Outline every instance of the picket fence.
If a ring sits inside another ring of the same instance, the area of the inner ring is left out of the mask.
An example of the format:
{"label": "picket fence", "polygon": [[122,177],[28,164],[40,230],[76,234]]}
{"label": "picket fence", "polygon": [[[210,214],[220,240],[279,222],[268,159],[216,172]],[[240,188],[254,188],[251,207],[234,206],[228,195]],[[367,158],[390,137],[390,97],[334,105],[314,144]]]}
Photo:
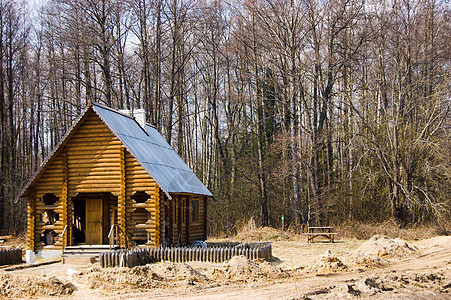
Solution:
{"label": "picket fence", "polygon": [[20,248],[0,248],[0,265],[10,265],[20,263],[22,262],[22,249]]}
{"label": "picket fence", "polygon": [[147,248],[132,250],[115,250],[100,253],[99,259],[101,267],[132,267],[161,261],[182,262],[192,261],[213,262],[223,262],[235,256],[242,255],[250,259],[256,259],[261,258],[266,259],[272,257],[272,248],[270,243],[254,243],[250,244],[246,243],[233,246],[211,247],[201,248],[179,247],[174,248],[170,247],[162,248]]}

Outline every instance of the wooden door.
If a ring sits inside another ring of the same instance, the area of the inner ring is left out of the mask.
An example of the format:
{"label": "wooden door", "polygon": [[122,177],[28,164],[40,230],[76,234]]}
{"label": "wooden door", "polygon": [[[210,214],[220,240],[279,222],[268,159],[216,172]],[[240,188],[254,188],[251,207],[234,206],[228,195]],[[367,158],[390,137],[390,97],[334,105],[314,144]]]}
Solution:
{"label": "wooden door", "polygon": [[85,234],[86,240],[86,244],[98,245],[102,244],[102,226],[103,204],[103,199],[86,199],[86,230]]}

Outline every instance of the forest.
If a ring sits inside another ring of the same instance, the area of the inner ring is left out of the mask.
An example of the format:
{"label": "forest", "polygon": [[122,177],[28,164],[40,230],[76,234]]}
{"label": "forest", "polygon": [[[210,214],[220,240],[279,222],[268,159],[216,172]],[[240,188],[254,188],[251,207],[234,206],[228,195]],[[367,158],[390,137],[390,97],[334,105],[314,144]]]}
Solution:
{"label": "forest", "polygon": [[153,0],[60,0],[36,1],[0,0],[0,144],[0,232],[19,232],[26,227],[26,202],[18,197],[19,192],[91,100],[116,109],[145,109],[147,121],[158,129],[216,197],[209,204],[209,234],[233,233],[237,225],[253,217],[259,225],[280,227],[282,214],[288,226],[336,224],[346,222],[393,222],[401,227],[415,224],[448,222],[451,208],[450,81],[450,10],[448,1],[437,0]]}

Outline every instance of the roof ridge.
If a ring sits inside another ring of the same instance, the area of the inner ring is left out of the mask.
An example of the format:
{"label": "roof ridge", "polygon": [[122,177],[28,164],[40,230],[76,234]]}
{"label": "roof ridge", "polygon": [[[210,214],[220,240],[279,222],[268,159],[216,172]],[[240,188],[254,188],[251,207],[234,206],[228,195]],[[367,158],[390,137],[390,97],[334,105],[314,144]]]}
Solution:
{"label": "roof ridge", "polygon": [[134,117],[127,114],[123,113],[116,109],[114,109],[110,107],[104,105],[97,102],[91,101],[91,102],[93,106],[97,106],[101,108],[106,109],[110,111],[121,115],[128,118],[136,121],[136,119]]}

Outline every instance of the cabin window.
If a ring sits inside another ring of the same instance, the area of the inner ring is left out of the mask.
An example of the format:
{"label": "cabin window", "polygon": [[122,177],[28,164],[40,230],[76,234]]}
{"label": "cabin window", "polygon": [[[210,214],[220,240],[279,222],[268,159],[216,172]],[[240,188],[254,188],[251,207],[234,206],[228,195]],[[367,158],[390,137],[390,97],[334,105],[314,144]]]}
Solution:
{"label": "cabin window", "polygon": [[199,220],[199,200],[192,200],[192,222],[198,222]]}
{"label": "cabin window", "polygon": [[51,225],[59,221],[59,214],[54,211],[58,207],[54,204],[60,199],[53,194],[45,194],[42,198],[42,202],[44,203],[44,207],[43,211],[41,215],[41,221],[47,225]]}
{"label": "cabin window", "polygon": [[131,198],[137,203],[145,203],[150,197],[149,195],[144,192],[140,191],[141,192],[136,192]]}
{"label": "cabin window", "polygon": [[183,223],[186,223],[186,216],[185,212],[186,206],[186,201],[184,197],[182,200],[181,206],[182,212],[182,218],[181,218]]}
{"label": "cabin window", "polygon": [[[46,225],[53,225],[59,221],[59,214],[54,210],[58,207],[54,204],[60,199],[53,194],[45,194],[41,200],[44,205],[43,210],[41,214],[41,221]],[[48,229],[44,231],[44,236],[43,234],[42,239],[45,245],[54,245],[55,241],[57,235],[53,229]]]}
{"label": "cabin window", "polygon": [[145,228],[149,219],[151,219],[151,213],[144,208],[138,208],[133,212],[131,214],[131,219],[134,223],[135,221],[136,227],[134,232],[132,235],[132,240],[137,244],[145,244],[148,240],[148,236],[147,232]]}
{"label": "cabin window", "polygon": [[49,205],[53,205],[58,201],[58,197],[57,197],[53,194],[45,194],[42,199],[42,200],[46,206]]}

